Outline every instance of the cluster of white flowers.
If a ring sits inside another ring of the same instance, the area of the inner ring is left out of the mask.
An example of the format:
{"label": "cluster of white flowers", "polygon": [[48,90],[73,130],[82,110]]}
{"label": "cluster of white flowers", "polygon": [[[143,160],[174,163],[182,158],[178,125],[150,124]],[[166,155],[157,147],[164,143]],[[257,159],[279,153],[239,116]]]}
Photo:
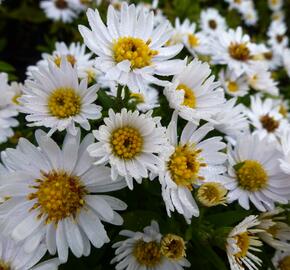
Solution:
{"label": "cluster of white flowers", "polygon": [[[57,42],[51,54],[45,53],[37,64],[27,68],[27,78],[24,85],[13,83],[9,85],[7,74],[0,73],[0,143],[13,135],[12,129],[18,125],[16,118],[19,112],[25,114],[27,127],[37,127],[34,144],[25,138],[20,138],[16,149],[8,148],[1,152],[0,177],[0,269],[9,270],[45,269],[52,270],[68,260],[69,249],[75,257],[89,256],[92,246],[99,248],[110,241],[105,228],[106,223],[122,226],[123,220],[119,212],[127,209],[126,203],[105,193],[128,187],[130,192],[145,179],[159,182],[163,201],[169,218],[174,211],[182,215],[188,224],[200,214],[200,208],[220,205],[226,210],[227,205],[238,203],[241,207],[258,214],[248,216],[228,233],[225,246],[231,270],[256,269],[263,264],[257,253],[263,242],[278,250],[272,262],[280,270],[290,269],[290,227],[283,220],[285,211],[277,206],[288,204],[290,199],[290,129],[287,103],[280,93],[278,83],[270,73],[284,66],[290,77],[290,51],[288,47],[287,28],[282,15],[282,1],[269,1],[269,7],[276,15],[267,32],[267,41],[257,44],[239,27],[231,29],[222,15],[214,7],[201,11],[199,24],[177,18],[173,26],[158,8],[156,1],[151,5],[130,5],[125,2],[109,4],[106,24],[101,18],[98,9],[87,9],[88,26],[78,25],[85,44]],[[120,231],[129,239],[113,244],[117,255],[112,261],[118,270],[180,270],[191,265],[185,257],[185,240],[174,234],[160,235],[158,224],[154,222],[142,232]],[[49,18],[69,22],[92,1],[66,0],[43,0],[40,4]],[[230,8],[238,10],[247,25],[257,24],[257,15],[253,1],[227,1]],[[118,103],[109,104],[110,108],[105,110],[99,103],[100,92]],[[57,257],[37,265],[46,252]],[[160,99],[167,105],[167,112],[152,110],[161,106]],[[65,134],[63,144],[51,137],[56,134]],[[162,118],[164,114],[169,115],[170,122]],[[187,54],[185,58],[178,57],[180,52]]]}

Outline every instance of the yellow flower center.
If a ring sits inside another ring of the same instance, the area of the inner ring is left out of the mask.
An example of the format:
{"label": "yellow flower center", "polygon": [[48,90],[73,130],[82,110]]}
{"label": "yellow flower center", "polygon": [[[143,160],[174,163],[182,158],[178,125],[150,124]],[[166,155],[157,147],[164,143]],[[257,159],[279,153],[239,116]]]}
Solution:
{"label": "yellow flower center", "polygon": [[286,106],[285,107],[282,103],[279,107],[279,112],[282,116],[286,118],[288,113]]}
{"label": "yellow flower center", "polygon": [[217,22],[216,21],[212,19],[213,20],[209,20],[208,24],[211,29],[215,30],[217,27]]}
{"label": "yellow flower center", "polygon": [[236,92],[239,90],[239,87],[237,83],[233,81],[229,81],[227,87],[228,85],[228,91],[231,92],[235,93]]}
{"label": "yellow flower center", "polygon": [[201,180],[205,179],[198,175],[200,168],[206,166],[206,164],[201,162],[199,156],[201,149],[196,149],[192,146],[187,145],[179,146],[175,147],[175,152],[171,155],[170,159],[167,165],[172,177],[173,181],[178,185],[185,186],[192,190],[192,184],[196,182],[197,179]]}
{"label": "yellow flower center", "polygon": [[143,94],[141,93],[132,93],[131,92],[130,97],[136,101],[136,103],[141,104],[139,103],[143,103],[145,102],[145,98]]}
{"label": "yellow flower center", "polygon": [[142,39],[138,38],[128,37],[121,37],[116,41],[114,42],[113,47],[114,58],[117,63],[121,62],[125,60],[129,60],[131,63],[131,68],[133,69],[137,68],[141,68],[152,65],[152,61],[151,61],[154,56],[158,54],[158,51],[150,49],[149,45],[151,41],[152,40],[149,40],[145,43]]}
{"label": "yellow flower center", "polygon": [[285,257],[279,262],[278,266],[278,269],[281,270],[290,270],[290,255]]}
{"label": "yellow flower center", "polygon": [[215,205],[224,204],[225,206],[227,190],[221,184],[214,182],[210,182],[202,184],[198,190],[197,195],[198,200],[204,205],[208,207],[217,206]]}
{"label": "yellow flower center", "polygon": [[55,0],[55,2],[54,2],[56,7],[59,9],[64,9],[68,8],[68,4],[66,0]]}
{"label": "yellow flower center", "polygon": [[191,47],[194,48],[198,46],[199,46],[200,42],[200,41],[197,36],[193,34],[189,34],[188,37],[188,42]]}
{"label": "yellow flower center", "polygon": [[179,84],[176,89],[176,90],[181,91],[181,90],[184,91],[184,100],[182,105],[192,108],[195,108],[196,106],[196,97],[193,90],[186,85],[184,84]]}
{"label": "yellow flower center", "polygon": [[[75,57],[74,56],[74,55],[69,54],[65,56],[67,57],[66,58],[69,63],[73,66],[75,65],[77,61]],[[59,68],[60,66],[62,57],[61,59],[61,56],[56,56],[54,60],[54,62]]]}
{"label": "yellow flower center", "polygon": [[252,160],[246,160],[236,165],[235,164],[237,178],[240,187],[245,190],[252,192],[258,191],[266,187],[268,183],[268,177],[267,173],[263,167],[258,161]]}
{"label": "yellow flower center", "polygon": [[81,109],[81,98],[79,94],[77,94],[75,90],[71,88],[58,88],[51,93],[48,99],[48,108],[51,115],[56,117],[60,119],[67,118],[79,114]]}
{"label": "yellow flower center", "polygon": [[19,98],[23,95],[19,93],[20,94],[15,94],[12,99],[12,102],[17,105],[20,105],[20,101],[19,103],[18,98]]}
{"label": "yellow flower center", "polygon": [[68,173],[61,171],[59,172],[54,171],[47,173],[42,173],[42,178],[34,180],[37,184],[33,187],[37,191],[28,195],[28,199],[32,200],[36,199],[37,201],[34,205],[31,210],[35,209],[39,209],[40,212],[39,217],[46,216],[46,222],[49,223],[53,222],[56,224],[61,220],[71,216],[74,217],[76,216],[78,212],[85,204],[84,197],[87,193],[85,188],[77,176],[69,175]]}
{"label": "yellow flower center", "polygon": [[112,133],[111,140],[111,146],[114,154],[117,156],[122,159],[126,159],[127,160],[135,158],[142,151],[143,143],[143,139],[140,133],[137,129],[130,127],[124,127],[122,128],[117,129]]}
{"label": "yellow flower center", "polygon": [[241,61],[246,61],[250,59],[250,52],[249,48],[248,48],[246,43],[231,43],[228,49],[230,56],[235,59]]}
{"label": "yellow flower center", "polygon": [[271,3],[274,5],[278,4],[278,0],[271,0]]}
{"label": "yellow flower center", "polygon": [[270,52],[266,52],[262,55],[268,60],[272,60],[273,56],[273,53],[269,51]]}
{"label": "yellow flower center", "polygon": [[177,261],[186,256],[185,249],[186,249],[184,239],[176,235],[170,234],[168,234],[164,236],[161,241],[161,254],[170,259]]}
{"label": "yellow flower center", "polygon": [[138,263],[143,266],[150,267],[154,267],[158,265],[161,261],[162,255],[161,256],[160,246],[157,242],[153,241],[149,242],[145,242],[141,240],[139,240],[135,245],[133,249],[133,254]]}
{"label": "yellow flower center", "polygon": [[234,255],[239,258],[241,257],[245,257],[247,254],[248,250],[250,246],[250,238],[247,232],[245,232],[240,234],[234,237],[237,241],[237,246],[238,246],[240,250],[239,252]]}
{"label": "yellow flower center", "polygon": [[0,270],[10,270],[11,268],[9,264],[4,262],[4,261],[0,259]]}
{"label": "yellow flower center", "polygon": [[267,232],[273,236],[274,237],[276,237],[279,231],[279,227],[275,224],[276,225],[273,225],[267,229]]}
{"label": "yellow flower center", "polygon": [[272,117],[267,114],[267,115],[262,116],[260,119],[260,121],[264,129],[265,129],[270,133],[274,132],[279,126],[279,121],[277,121]]}
{"label": "yellow flower center", "polygon": [[283,41],[284,37],[283,35],[277,35],[276,38],[277,42],[280,43]]}

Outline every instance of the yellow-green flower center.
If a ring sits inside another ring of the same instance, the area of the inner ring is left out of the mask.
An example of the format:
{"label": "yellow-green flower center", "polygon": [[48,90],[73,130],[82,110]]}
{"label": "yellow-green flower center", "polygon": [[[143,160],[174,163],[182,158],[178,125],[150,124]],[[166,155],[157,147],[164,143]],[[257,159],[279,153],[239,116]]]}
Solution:
{"label": "yellow-green flower center", "polygon": [[[74,55],[69,54],[65,56],[67,57],[66,58],[69,63],[73,66],[75,65],[77,61]],[[62,57],[61,59],[61,56],[56,56],[54,59],[54,63],[59,67],[60,67]]]}
{"label": "yellow-green flower center", "polygon": [[252,160],[246,160],[236,165],[236,171],[237,179],[239,183],[239,186],[243,189],[251,192],[255,192],[260,190],[266,187],[268,183],[268,177],[267,173],[263,167],[258,161]]}
{"label": "yellow-green flower center", "polygon": [[227,85],[228,89],[228,91],[234,93],[238,91],[239,89],[239,87],[237,83],[233,81],[229,81]]}
{"label": "yellow-green flower center", "polygon": [[132,159],[138,155],[142,151],[143,145],[143,139],[140,133],[137,129],[130,127],[122,127],[124,128],[119,128],[115,130],[112,134],[111,139],[111,146],[114,154],[120,158],[122,159],[126,159],[127,160]]}
{"label": "yellow-green flower center", "polygon": [[250,59],[250,52],[249,48],[248,48],[246,43],[231,43],[228,49],[230,56],[235,59],[241,61],[246,61]]}
{"label": "yellow-green flower center", "polygon": [[33,209],[39,209],[40,212],[39,217],[46,216],[46,222],[49,223],[53,222],[56,224],[61,220],[71,216],[75,217],[79,210],[83,207],[85,202],[84,197],[87,193],[85,188],[77,176],[69,175],[68,173],[61,171],[59,172],[53,171],[48,173],[43,173],[41,179],[35,180],[36,184],[33,188],[36,189],[36,192],[29,194],[28,197],[29,200],[36,200],[36,202],[32,208]]}
{"label": "yellow-green flower center", "polygon": [[282,270],[290,270],[290,255],[285,257],[279,262],[278,266],[279,268],[277,269]]}
{"label": "yellow-green flower center", "polygon": [[150,49],[149,45],[151,41],[152,40],[149,40],[145,43],[142,39],[138,38],[130,37],[122,37],[113,43],[113,50],[114,58],[117,63],[121,62],[125,60],[129,60],[131,63],[131,68],[133,69],[137,68],[141,68],[152,65],[152,58],[159,53],[158,52],[158,51]]}
{"label": "yellow-green flower center", "polygon": [[217,205],[221,204],[225,204],[227,191],[221,184],[214,182],[207,182],[200,186],[197,193],[197,197],[200,202],[204,205],[208,207],[216,206]]}
{"label": "yellow-green flower center", "polygon": [[235,237],[235,238],[237,242],[237,246],[238,246],[240,250],[235,256],[239,258],[241,257],[245,257],[246,256],[250,246],[250,237],[247,232],[245,232],[240,234],[236,236]]}
{"label": "yellow-green flower center", "polygon": [[185,252],[185,248],[186,250],[184,239],[176,235],[171,234],[167,234],[162,238],[161,245],[161,253],[166,257],[172,260],[176,260],[176,261],[181,259],[186,256]]}
{"label": "yellow-green flower center", "polygon": [[195,35],[193,34],[189,34],[188,37],[188,42],[191,47],[194,48],[198,46],[199,46],[200,42],[199,38]]}
{"label": "yellow-green flower center", "polygon": [[155,241],[147,242],[140,240],[135,244],[135,245],[133,249],[133,254],[138,263],[141,265],[149,268],[157,266],[161,261],[162,257],[160,249],[160,245],[156,242]]}
{"label": "yellow-green flower center", "polygon": [[48,108],[51,115],[56,117],[60,119],[67,118],[79,114],[81,109],[81,98],[80,96],[74,89],[70,88],[58,88],[51,93],[48,99]]}
{"label": "yellow-green flower center", "polygon": [[176,89],[179,91],[183,90],[184,92],[184,98],[183,105],[191,108],[195,108],[196,106],[196,97],[194,91],[186,85],[184,84],[179,84]]}
{"label": "yellow-green flower center", "polygon": [[178,185],[185,186],[192,190],[192,184],[196,182],[198,179],[203,180],[204,178],[198,175],[201,167],[207,166],[206,164],[201,162],[199,156],[201,149],[196,149],[192,146],[186,145],[181,146],[177,146],[174,153],[171,156],[169,160],[167,165],[171,175],[173,181]]}

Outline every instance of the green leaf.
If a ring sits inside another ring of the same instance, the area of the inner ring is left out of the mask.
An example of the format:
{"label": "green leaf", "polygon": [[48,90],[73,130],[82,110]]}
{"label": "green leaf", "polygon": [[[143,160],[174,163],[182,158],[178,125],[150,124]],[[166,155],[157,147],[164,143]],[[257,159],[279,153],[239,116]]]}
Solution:
{"label": "green leaf", "polygon": [[11,65],[3,61],[0,61],[0,72],[11,72],[15,71],[15,68]]}

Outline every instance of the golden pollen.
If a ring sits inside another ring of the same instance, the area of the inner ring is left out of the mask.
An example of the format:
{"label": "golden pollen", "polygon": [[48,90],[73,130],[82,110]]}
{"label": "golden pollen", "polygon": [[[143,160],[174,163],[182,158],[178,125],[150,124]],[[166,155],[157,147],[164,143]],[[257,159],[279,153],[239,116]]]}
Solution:
{"label": "golden pollen", "polygon": [[115,130],[112,134],[111,139],[111,145],[113,153],[117,156],[122,159],[128,160],[134,158],[141,153],[143,146],[143,139],[140,133],[137,129],[130,127],[122,127],[124,128],[119,128]]}
{"label": "golden pollen", "polygon": [[160,246],[157,242],[153,241],[149,242],[144,242],[146,241],[139,240],[135,245],[133,249],[133,254],[135,258],[139,264],[148,267],[154,267],[158,265],[161,261],[162,255],[161,256]]}
{"label": "golden pollen", "polygon": [[[75,65],[77,61],[74,55],[69,54],[65,56],[67,57],[66,58],[69,63],[73,66]],[[62,57],[61,59],[61,56],[56,56],[54,60],[54,62],[59,68],[60,66]]]}
{"label": "golden pollen", "polygon": [[280,261],[279,260],[278,269],[281,270],[290,270],[290,255],[285,257]]}
{"label": "golden pollen", "polygon": [[200,42],[200,41],[197,36],[193,34],[189,34],[188,37],[188,42],[192,48],[194,48],[198,46],[199,46]]}
{"label": "golden pollen", "polygon": [[198,180],[203,180],[204,178],[198,175],[200,168],[206,166],[206,164],[201,162],[199,156],[201,149],[196,149],[192,146],[186,145],[181,146],[177,146],[174,153],[170,157],[170,159],[167,164],[169,170],[172,178],[174,182],[178,185],[185,186],[192,190],[192,184]]}
{"label": "golden pollen", "polygon": [[279,126],[279,121],[277,121],[272,117],[267,114],[267,115],[262,116],[260,119],[260,121],[264,129],[265,129],[270,133],[274,132]]}
{"label": "golden pollen", "polygon": [[55,6],[59,9],[64,9],[68,8],[68,4],[66,0],[55,0]]}
{"label": "golden pollen", "polygon": [[186,256],[185,250],[186,250],[185,242],[184,242],[183,238],[180,237],[176,235],[170,234],[168,234],[164,236],[161,241],[161,251],[162,255],[170,259],[175,260],[177,261]]}
{"label": "golden pollen", "polygon": [[239,186],[243,189],[251,192],[255,192],[260,190],[266,187],[268,183],[268,177],[267,173],[263,167],[258,161],[252,160],[247,160],[235,165],[236,169],[236,173],[238,182],[239,182]]}
{"label": "golden pollen", "polygon": [[241,61],[246,61],[250,59],[251,55],[250,56],[250,51],[246,44],[247,43],[231,43],[228,49],[230,56],[235,59]]}
{"label": "golden pollen", "polygon": [[217,24],[215,20],[211,19],[213,20],[209,20],[208,24],[211,29],[215,30],[217,28]]}
{"label": "golden pollen", "polygon": [[184,84],[179,84],[176,89],[176,90],[180,91],[183,90],[184,92],[184,100],[182,105],[192,108],[195,108],[196,106],[196,97],[193,90],[186,85]]}
{"label": "golden pollen", "polygon": [[36,189],[36,192],[28,194],[28,199],[32,200],[36,199],[37,201],[34,205],[31,210],[35,209],[39,209],[40,213],[39,218],[45,215],[46,217],[46,222],[49,223],[53,222],[56,224],[61,220],[71,216],[75,217],[80,209],[85,205],[84,196],[88,193],[78,177],[71,175],[63,171],[57,172],[58,171],[54,171],[47,173],[42,173],[42,179],[37,179],[34,181],[38,184],[32,187]]}
{"label": "golden pollen", "polygon": [[0,270],[11,270],[11,268],[9,264],[4,262],[4,261],[0,259]]}
{"label": "golden pollen", "polygon": [[145,43],[142,39],[138,38],[128,37],[122,37],[113,43],[113,50],[114,58],[117,63],[121,62],[125,60],[129,60],[131,63],[131,69],[140,68],[147,67],[145,66],[150,66],[152,63],[152,58],[158,54],[158,51],[150,49],[149,45],[151,41],[152,40],[149,40]]}
{"label": "golden pollen", "polygon": [[221,204],[225,205],[226,201],[226,197],[227,191],[224,187],[224,186],[219,183],[213,182],[207,182],[200,186],[197,193],[197,197],[200,202],[205,206],[210,207],[215,206]]}
{"label": "golden pollen", "polygon": [[247,232],[245,232],[240,234],[234,237],[237,241],[237,246],[238,246],[240,250],[239,252],[234,255],[239,258],[241,257],[245,257],[247,254],[248,250],[250,246],[250,238]]}
{"label": "golden pollen", "polygon": [[81,98],[80,96],[74,89],[70,88],[58,88],[51,93],[48,99],[48,108],[51,115],[56,117],[60,119],[67,118],[79,114],[81,109]]}
{"label": "golden pollen", "polygon": [[235,93],[236,92],[240,89],[239,88],[237,83],[233,81],[229,81],[227,87],[228,87],[228,91],[231,92]]}

